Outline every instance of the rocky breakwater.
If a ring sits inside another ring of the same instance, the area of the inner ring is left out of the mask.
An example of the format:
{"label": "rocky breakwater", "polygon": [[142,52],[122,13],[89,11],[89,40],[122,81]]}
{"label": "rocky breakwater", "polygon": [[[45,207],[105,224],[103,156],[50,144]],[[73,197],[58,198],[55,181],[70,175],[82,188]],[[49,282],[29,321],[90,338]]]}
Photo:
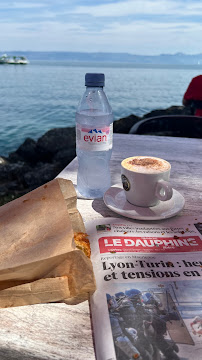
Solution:
{"label": "rocky breakwater", "polygon": [[59,128],[50,130],[36,141],[28,137],[21,146],[14,152],[10,153],[8,157],[0,157],[0,205],[1,205],[32,190],[45,183],[51,180],[76,156],[75,147],[75,128]]}
{"label": "rocky breakwater", "polygon": [[[0,156],[0,206],[7,202],[26,193],[51,180],[70,162],[71,162],[76,155],[75,146],[76,141],[75,136],[75,127],[70,128],[59,128],[53,129],[47,132],[36,141],[28,137],[23,144],[14,152],[10,153],[8,157]],[[148,117],[164,115],[181,114],[187,114],[187,110],[183,107],[173,106],[164,110],[155,110],[141,118],[135,115],[131,115],[114,122],[114,132],[127,134],[132,126],[138,121]]]}

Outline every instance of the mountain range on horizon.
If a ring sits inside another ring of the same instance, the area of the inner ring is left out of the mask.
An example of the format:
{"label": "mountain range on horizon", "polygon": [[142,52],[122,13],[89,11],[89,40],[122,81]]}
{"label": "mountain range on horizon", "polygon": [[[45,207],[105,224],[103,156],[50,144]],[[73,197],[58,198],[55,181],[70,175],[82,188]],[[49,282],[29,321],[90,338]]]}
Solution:
{"label": "mountain range on horizon", "polygon": [[84,52],[76,52],[54,51],[5,51],[5,50],[1,52],[1,55],[6,54],[10,56],[25,56],[30,61],[34,60],[55,61],[73,61],[78,62],[82,61],[87,62],[91,61],[100,62],[109,62],[143,64],[157,64],[161,65],[165,64],[176,65],[202,65],[202,54],[188,54],[180,53],[170,54],[148,55],[139,55],[127,53],[118,53],[96,52],[92,53]]}

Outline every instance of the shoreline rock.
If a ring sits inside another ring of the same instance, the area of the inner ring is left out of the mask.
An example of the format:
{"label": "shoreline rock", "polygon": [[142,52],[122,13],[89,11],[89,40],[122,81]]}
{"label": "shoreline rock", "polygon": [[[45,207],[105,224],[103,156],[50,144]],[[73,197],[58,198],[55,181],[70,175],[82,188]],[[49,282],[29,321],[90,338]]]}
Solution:
{"label": "shoreline rock", "polygon": [[[30,138],[28,138],[20,145],[16,151],[10,153],[8,157],[0,157],[0,205],[2,205],[9,201],[14,199],[40,186],[56,177],[63,169],[66,166],[73,160],[76,155],[75,145],[76,147],[75,127],[71,127],[69,128],[58,128],[52,129],[47,132],[36,141]],[[190,110],[182,106],[173,106],[163,110],[154,110],[141,117],[132,114],[119,120],[114,121],[114,133],[122,133],[127,134],[133,125],[137,122],[145,118],[163,115],[190,115]]]}

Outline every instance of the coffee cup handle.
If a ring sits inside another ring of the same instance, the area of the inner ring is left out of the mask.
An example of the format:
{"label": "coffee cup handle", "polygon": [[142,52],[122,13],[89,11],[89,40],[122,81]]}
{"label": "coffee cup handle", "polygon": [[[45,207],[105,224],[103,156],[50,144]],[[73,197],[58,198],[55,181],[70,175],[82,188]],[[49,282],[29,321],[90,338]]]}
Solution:
{"label": "coffee cup handle", "polygon": [[[171,199],[173,194],[173,190],[171,184],[168,182],[164,180],[159,180],[156,185],[155,194],[155,195],[158,199],[162,201],[166,201]],[[163,189],[163,194],[162,192]]]}

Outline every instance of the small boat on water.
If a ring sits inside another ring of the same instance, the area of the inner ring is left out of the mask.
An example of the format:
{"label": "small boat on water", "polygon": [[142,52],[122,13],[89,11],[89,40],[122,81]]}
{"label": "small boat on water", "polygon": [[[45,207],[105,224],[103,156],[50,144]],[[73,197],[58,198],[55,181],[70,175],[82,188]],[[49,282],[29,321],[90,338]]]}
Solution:
{"label": "small boat on water", "polygon": [[29,63],[29,61],[23,56],[8,56],[7,54],[3,54],[0,58],[0,64],[4,64],[25,65]]}

